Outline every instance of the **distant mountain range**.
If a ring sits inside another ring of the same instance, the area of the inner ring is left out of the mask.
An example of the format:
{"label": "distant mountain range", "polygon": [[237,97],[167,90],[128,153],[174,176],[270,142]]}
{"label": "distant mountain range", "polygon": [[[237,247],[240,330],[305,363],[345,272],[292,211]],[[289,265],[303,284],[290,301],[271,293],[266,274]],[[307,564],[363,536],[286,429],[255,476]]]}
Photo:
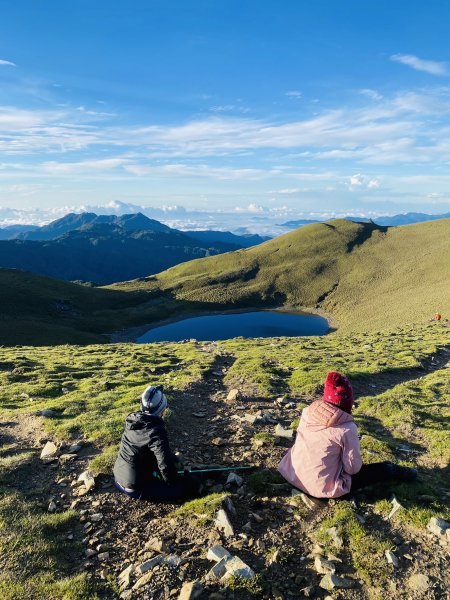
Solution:
{"label": "distant mountain range", "polygon": [[[448,213],[437,215],[432,215],[424,213],[409,212],[405,214],[399,214],[392,216],[382,216],[371,219],[363,217],[343,217],[347,220],[359,222],[367,222],[371,221],[380,226],[398,226],[418,223],[447,218],[450,218],[450,213]],[[309,224],[321,222],[317,220],[308,220],[302,219],[300,220],[293,220],[285,222],[280,226],[294,229]]]}
{"label": "distant mountain range", "polygon": [[0,267],[16,268],[59,279],[88,281],[100,284],[107,284],[152,275],[182,262],[239,249],[263,242],[266,238],[254,235],[237,236],[229,232],[200,231],[182,232],[169,227],[140,213],[119,216],[113,215],[97,215],[93,213],[69,214],[43,227],[29,226],[10,226],[0,230]]}

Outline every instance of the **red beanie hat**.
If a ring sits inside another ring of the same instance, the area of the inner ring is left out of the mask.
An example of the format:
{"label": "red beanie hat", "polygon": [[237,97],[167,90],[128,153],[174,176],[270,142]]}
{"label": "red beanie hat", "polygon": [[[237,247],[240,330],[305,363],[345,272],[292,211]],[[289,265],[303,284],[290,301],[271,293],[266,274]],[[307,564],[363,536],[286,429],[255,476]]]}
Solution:
{"label": "red beanie hat", "polygon": [[337,406],[344,411],[350,414],[353,406],[353,392],[351,384],[348,378],[337,372],[329,372],[326,378],[323,397],[323,401]]}

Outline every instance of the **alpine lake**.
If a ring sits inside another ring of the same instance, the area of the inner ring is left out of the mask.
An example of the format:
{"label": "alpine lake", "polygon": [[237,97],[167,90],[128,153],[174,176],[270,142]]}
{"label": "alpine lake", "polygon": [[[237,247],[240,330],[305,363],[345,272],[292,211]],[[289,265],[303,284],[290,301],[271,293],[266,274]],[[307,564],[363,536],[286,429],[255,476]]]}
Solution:
{"label": "alpine lake", "polygon": [[326,319],[320,316],[306,313],[263,310],[243,312],[234,312],[191,317],[154,327],[136,339],[136,343],[167,342],[173,342],[191,339],[202,341],[209,341],[224,340],[239,337],[249,338],[276,337],[318,336],[325,335],[329,330],[329,325]]}

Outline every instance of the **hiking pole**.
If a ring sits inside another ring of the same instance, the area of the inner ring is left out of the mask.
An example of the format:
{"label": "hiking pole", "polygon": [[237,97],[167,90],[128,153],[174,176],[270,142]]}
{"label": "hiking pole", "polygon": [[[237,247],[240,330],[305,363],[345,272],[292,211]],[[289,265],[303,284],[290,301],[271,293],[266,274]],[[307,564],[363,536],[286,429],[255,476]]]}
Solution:
{"label": "hiking pole", "polygon": [[224,467],[214,467],[202,469],[190,469],[188,468],[178,471],[179,474],[183,474],[186,470],[190,473],[198,473],[221,472],[233,471],[244,470],[249,470],[257,467],[254,465],[245,465],[247,466]]}

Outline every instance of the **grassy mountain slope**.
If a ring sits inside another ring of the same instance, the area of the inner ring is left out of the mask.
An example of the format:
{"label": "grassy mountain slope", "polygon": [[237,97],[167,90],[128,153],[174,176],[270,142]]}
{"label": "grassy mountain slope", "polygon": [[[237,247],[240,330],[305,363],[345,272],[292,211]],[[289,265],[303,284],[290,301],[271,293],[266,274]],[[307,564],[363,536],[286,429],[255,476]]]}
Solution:
{"label": "grassy mountain slope", "polygon": [[400,324],[405,321],[418,321],[431,317],[437,309],[445,314],[450,314],[450,298],[447,285],[450,280],[450,263],[447,259],[450,234],[450,219],[420,224],[389,229],[369,223],[358,223],[342,220],[310,225],[250,249],[182,264],[157,275],[152,281],[119,283],[114,289],[147,289],[160,290],[181,301],[208,303],[215,307],[271,306],[280,305],[321,308],[335,317],[339,326],[345,329],[367,329]]}
{"label": "grassy mountain slope", "polygon": [[2,291],[0,297],[0,344],[6,345],[21,344],[101,343],[108,340],[102,334],[110,331],[110,313],[117,314],[127,308],[143,301],[143,294],[126,293],[100,288],[93,288],[48,278],[12,269],[0,269],[0,284]]}
{"label": "grassy mountain slope", "polygon": [[[390,229],[377,226],[372,223],[356,223],[340,220],[310,225],[255,247],[181,264],[159,274],[101,288],[89,288],[6,269],[0,270],[0,284],[4,291],[0,297],[0,332],[4,344],[25,343],[81,343],[107,341],[100,335],[124,328],[137,326],[192,313],[250,307],[279,306],[320,309],[332,316],[341,332],[374,330],[429,319],[437,309],[446,317],[450,314],[448,243],[450,236],[450,219]],[[61,298],[63,302],[59,309],[55,308]]]}

